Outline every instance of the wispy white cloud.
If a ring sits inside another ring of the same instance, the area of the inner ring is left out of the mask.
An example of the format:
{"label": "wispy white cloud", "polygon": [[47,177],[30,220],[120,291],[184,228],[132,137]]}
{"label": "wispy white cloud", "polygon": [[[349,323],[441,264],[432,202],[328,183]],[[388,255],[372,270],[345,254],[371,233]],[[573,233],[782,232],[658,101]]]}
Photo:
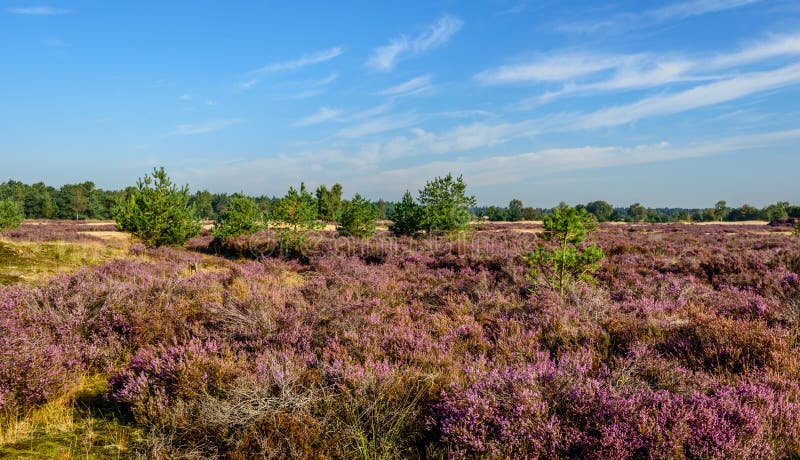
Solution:
{"label": "wispy white cloud", "polygon": [[782,144],[800,139],[800,129],[794,129],[720,139],[709,139],[702,142],[680,145],[675,145],[666,141],[630,146],[611,145],[607,146],[582,146],[544,149],[516,154],[469,158],[444,158],[410,167],[398,168],[380,168],[376,174],[360,177],[350,181],[361,188],[399,191],[423,185],[425,179],[448,171],[463,174],[471,187],[488,187],[514,183],[565,171],[586,170],[634,164],[639,164],[731,153]]}
{"label": "wispy white cloud", "polygon": [[413,78],[397,85],[378,92],[378,95],[398,97],[403,96],[408,96],[420,94],[428,92],[432,90],[432,75],[424,75],[419,77]]}
{"label": "wispy white cloud", "polygon": [[413,38],[402,35],[391,40],[389,44],[375,48],[372,54],[366,63],[368,67],[380,71],[391,71],[395,66],[397,61],[404,58],[420,55],[449,41],[463,26],[463,21],[450,15],[444,15],[431,25],[424,32]]}
{"label": "wispy white cloud", "polygon": [[294,125],[299,127],[308,126],[325,122],[334,119],[343,112],[340,110],[327,107],[321,107],[317,112],[295,123]]}
{"label": "wispy white cloud", "polygon": [[268,64],[260,68],[247,73],[243,81],[238,85],[242,89],[249,89],[258,84],[264,76],[277,73],[294,71],[317,64],[329,61],[339,56],[344,53],[344,49],[341,45],[329,49],[315,52],[293,60]]}
{"label": "wispy white cloud", "polygon": [[72,13],[72,10],[60,8],[56,8],[47,6],[32,6],[28,7],[15,7],[7,9],[10,13],[24,15],[61,15],[68,14]]}
{"label": "wispy white cloud", "polygon": [[668,59],[657,59],[647,56],[640,56],[626,60],[624,64],[603,75],[591,81],[583,83],[567,82],[559,89],[546,92],[538,96],[531,97],[524,100],[518,105],[519,109],[526,110],[539,105],[547,103],[563,96],[613,91],[625,91],[652,88],[676,83],[695,82],[700,82],[719,79],[723,77],[715,74],[694,73],[690,72],[695,68],[696,64],[690,61],[676,58]]}
{"label": "wispy white cloud", "polygon": [[441,132],[435,132],[418,128],[411,129],[409,134],[399,135],[383,142],[371,144],[369,148],[373,150],[382,157],[389,158],[450,154],[478,149],[495,147],[517,138],[525,137],[530,138],[534,137],[538,132],[532,122],[524,121],[516,123],[490,123],[478,122],[457,126]]}
{"label": "wispy white cloud", "polygon": [[[361,124],[341,133],[339,137],[346,141],[341,147],[360,156],[369,155],[385,160],[405,158],[453,155],[462,152],[492,148],[516,139],[523,138],[532,139],[538,133],[536,123],[531,121],[512,123],[501,122],[497,123],[476,122],[457,126],[440,131],[435,131],[412,127],[422,118],[406,115],[405,119],[398,121],[396,117],[384,117]],[[359,140],[357,144],[346,142],[354,139],[379,132],[398,130],[408,128],[405,132],[389,137],[383,136],[368,142]]]}
{"label": "wispy white cloud", "polygon": [[310,88],[301,90],[297,92],[285,95],[278,98],[291,99],[307,99],[322,95],[328,91],[325,88],[319,87],[317,88]]}
{"label": "wispy white cloud", "polygon": [[372,56],[367,62],[367,65],[373,69],[377,70],[386,71],[393,69],[396,61],[402,53],[409,49],[407,39],[403,38],[394,40],[388,45],[383,46],[376,48]]}
{"label": "wispy white cloud", "polygon": [[610,18],[575,22],[557,25],[556,29],[562,32],[577,34],[587,34],[598,33],[615,34],[637,29],[643,29],[672,21],[681,20],[710,13],[714,13],[739,8],[762,1],[760,0],[689,0],[675,3],[659,8],[637,13],[626,12]]}
{"label": "wispy white cloud", "polygon": [[318,80],[312,82],[308,84],[308,86],[315,87],[326,86],[332,83],[338,79],[339,75],[335,71],[327,76]]}
{"label": "wispy white cloud", "polygon": [[209,133],[218,131],[227,127],[243,123],[245,120],[238,118],[231,119],[211,120],[206,122],[195,124],[178,124],[173,131],[167,134],[167,136],[185,136]]}
{"label": "wispy white cloud", "polygon": [[342,120],[349,122],[354,122],[373,118],[379,115],[386,113],[394,104],[390,101],[380,105],[372,107],[356,112],[352,113],[348,115]]}
{"label": "wispy white cloud", "polygon": [[278,98],[285,99],[306,99],[325,94],[329,89],[329,85],[336,81],[339,77],[338,73],[334,72],[322,78],[298,81],[284,82],[270,86],[272,90],[279,94]]}
{"label": "wispy white cloud", "polygon": [[713,69],[729,68],[741,65],[749,64],[777,57],[784,56],[800,55],[800,34],[792,34],[794,35],[773,36],[768,39],[755,43],[736,52],[718,55],[710,60],[705,64],[708,68]]}
{"label": "wispy white cloud", "polygon": [[642,17],[659,22],[664,22],[676,19],[685,19],[691,17],[733,9],[760,2],[762,0],[688,0],[690,1],[679,2],[660,8],[643,13]]}
{"label": "wispy white cloud", "polygon": [[341,55],[344,51],[343,47],[339,46],[330,49],[316,52],[294,60],[269,64],[251,72],[254,74],[267,74],[279,72],[291,71],[312,65],[328,61]]}
{"label": "wispy white cloud", "polygon": [[649,116],[668,115],[717,104],[741,98],[755,93],[800,83],[800,63],[769,71],[748,73],[731,78],[698,86],[680,92],[648,97],[631,104],[602,109],[577,118],[572,126],[578,128],[593,128],[623,125]]}
{"label": "wispy white cloud", "polygon": [[721,80],[742,73],[730,71],[736,67],[761,63],[772,58],[800,55],[800,34],[774,36],[728,53],[705,56],[695,56],[689,57],[672,54],[659,55],[646,53],[617,55],[606,55],[599,53],[568,51],[561,51],[529,60],[486,70],[475,75],[475,80],[487,84],[533,84],[550,83],[561,84],[560,88],[547,91],[540,95],[525,99],[517,106],[522,110],[546,103],[562,96],[610,91],[625,91],[652,88],[676,83],[699,82]]}
{"label": "wispy white cloud", "polygon": [[193,96],[188,94],[182,94],[178,96],[178,99],[182,101],[191,101],[193,100]]}
{"label": "wispy white cloud", "polygon": [[638,55],[597,55],[585,53],[576,53],[561,53],[540,57],[528,62],[521,62],[502,66],[496,69],[486,70],[475,75],[475,79],[483,83],[494,84],[538,82],[559,82],[589,75],[621,66],[627,62],[639,59]]}
{"label": "wispy white cloud", "polygon": [[696,63],[688,59],[671,56],[653,56],[645,54],[611,55],[571,52],[540,57],[531,61],[502,66],[496,69],[487,70],[474,75],[477,81],[487,84],[521,84],[554,83],[562,85],[559,89],[547,91],[540,95],[524,99],[517,107],[524,110],[549,102],[563,96],[582,93],[629,90],[655,87],[678,82],[710,80],[720,77],[691,73],[696,67]]}
{"label": "wispy white cloud", "polygon": [[466,118],[483,117],[485,118],[498,116],[494,112],[483,110],[475,109],[470,110],[455,110],[440,112],[436,113],[435,115],[447,118]]}
{"label": "wispy white cloud", "polygon": [[408,127],[413,125],[420,121],[418,117],[412,114],[399,115],[380,117],[371,119],[353,126],[341,129],[338,133],[338,137],[353,139],[386,132]]}
{"label": "wispy white cloud", "polygon": [[524,11],[528,6],[527,1],[516,1],[511,6],[501,10],[495,13],[497,15],[513,15],[518,14]]}

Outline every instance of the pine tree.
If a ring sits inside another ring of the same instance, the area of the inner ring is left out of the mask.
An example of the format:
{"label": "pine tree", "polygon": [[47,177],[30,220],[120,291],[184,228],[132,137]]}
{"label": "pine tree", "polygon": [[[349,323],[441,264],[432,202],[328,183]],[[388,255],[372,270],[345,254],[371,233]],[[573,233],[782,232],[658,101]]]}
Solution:
{"label": "pine tree", "polygon": [[340,220],[340,224],[337,230],[340,234],[348,236],[354,236],[362,238],[370,236],[375,233],[376,227],[375,222],[376,216],[371,203],[356,193],[352,200],[344,201]]}
{"label": "pine tree", "polygon": [[220,217],[212,233],[218,240],[223,242],[228,238],[255,233],[263,229],[264,225],[262,217],[255,202],[251,199],[241,194],[237,194],[232,197],[226,210]]}
{"label": "pine tree", "polygon": [[178,188],[171,182],[163,168],[154,169],[152,176],[147,175],[137,181],[137,187],[128,198],[117,203],[113,212],[114,218],[120,230],[128,232],[141,239],[146,246],[151,247],[166,245],[180,245],[200,232],[202,224],[196,219],[194,208],[189,205],[189,197],[188,186]]}
{"label": "pine tree", "polygon": [[274,205],[271,211],[271,221],[275,226],[278,242],[282,253],[287,256],[299,255],[306,240],[308,232],[322,227],[317,220],[317,203],[313,196],[307,191],[305,186],[302,182],[299,191],[291,186],[286,195]]}
{"label": "pine tree", "polygon": [[554,210],[544,218],[544,233],[540,236],[544,241],[556,244],[554,248],[548,248],[542,243],[531,253],[525,256],[528,266],[528,278],[535,283],[542,281],[550,288],[558,291],[563,298],[567,287],[572,283],[578,281],[595,283],[593,276],[604,256],[602,250],[594,244],[586,246],[582,245],[585,239],[587,231],[595,228],[594,220],[590,218],[585,208],[578,209],[563,205]]}
{"label": "pine tree", "polygon": [[465,229],[472,216],[470,208],[476,204],[475,197],[465,195],[466,186],[461,175],[456,179],[450,174],[444,177],[437,177],[430,181],[426,185],[420,192],[418,200],[423,209],[422,224],[429,234],[441,232],[447,232]]}
{"label": "pine tree", "polygon": [[410,193],[406,191],[401,201],[394,206],[389,218],[394,223],[389,227],[389,231],[396,236],[415,236],[422,230],[422,209],[414,200]]}

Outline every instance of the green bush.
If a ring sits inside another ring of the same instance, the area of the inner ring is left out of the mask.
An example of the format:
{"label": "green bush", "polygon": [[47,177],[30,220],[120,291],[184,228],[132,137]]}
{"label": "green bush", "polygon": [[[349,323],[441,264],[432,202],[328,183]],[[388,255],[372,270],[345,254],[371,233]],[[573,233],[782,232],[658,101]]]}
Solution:
{"label": "green bush", "polygon": [[389,227],[389,231],[396,236],[416,236],[422,229],[422,209],[414,200],[410,193],[406,191],[401,201],[394,206],[389,217],[393,224]]}
{"label": "green bush", "polygon": [[555,248],[549,248],[540,243],[538,247],[531,253],[525,256],[528,267],[528,278],[535,283],[543,282],[547,287],[558,291],[563,298],[567,286],[576,281],[594,283],[593,273],[597,270],[604,256],[602,250],[594,244],[586,246],[581,244],[585,241],[587,231],[595,229],[595,222],[588,214],[585,208],[579,209],[566,206],[561,206],[543,218],[544,233],[540,236],[544,241],[555,244]]}
{"label": "green bush", "polygon": [[345,201],[341,213],[340,224],[337,230],[340,234],[347,236],[354,236],[362,238],[370,236],[375,233],[376,227],[375,221],[376,217],[375,213],[370,202],[362,197],[357,193],[352,200]]}
{"label": "green bush", "polygon": [[180,245],[198,234],[202,227],[195,215],[194,208],[189,205],[188,185],[178,189],[170,180],[163,167],[154,170],[152,176],[147,175],[137,181],[137,186],[128,197],[117,202],[113,210],[113,216],[120,230],[128,232],[141,239],[147,247],[169,246]]}
{"label": "green bush", "polygon": [[465,229],[472,217],[470,207],[476,205],[475,197],[465,195],[466,186],[461,176],[454,178],[451,173],[444,177],[437,177],[427,182],[425,186],[420,192],[418,200],[423,209],[422,218],[422,225],[429,234],[454,231]]}
{"label": "green bush", "polygon": [[1,231],[7,228],[17,228],[24,221],[24,216],[19,206],[13,200],[0,200],[0,231]]}
{"label": "green bush", "polygon": [[279,248],[284,256],[293,256],[300,255],[309,231],[323,227],[316,219],[317,215],[317,204],[312,195],[306,189],[302,182],[299,191],[291,186],[286,195],[273,206],[271,216],[271,220],[275,227]]}
{"label": "green bush", "polygon": [[220,241],[224,242],[227,238],[256,233],[264,228],[262,216],[255,202],[251,199],[241,194],[237,194],[232,197],[228,206],[225,211],[220,217],[211,233]]}

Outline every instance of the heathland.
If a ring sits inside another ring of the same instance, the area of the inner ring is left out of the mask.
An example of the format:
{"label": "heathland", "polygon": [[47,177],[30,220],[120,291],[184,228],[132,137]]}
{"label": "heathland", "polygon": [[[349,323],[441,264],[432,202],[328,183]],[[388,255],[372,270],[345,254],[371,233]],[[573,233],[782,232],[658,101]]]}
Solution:
{"label": "heathland", "polygon": [[324,229],[311,231],[298,257],[281,257],[274,230],[231,239],[222,251],[207,230],[181,247],[147,249],[107,222],[28,221],[0,238],[0,320],[0,455],[12,458],[448,458],[783,458],[800,456],[800,240],[789,229],[764,225],[602,224],[586,237],[606,254],[594,276],[596,283],[577,283],[564,294],[533,286],[525,256],[541,242],[541,223],[473,224],[467,231],[424,238],[394,237],[381,228],[370,238],[345,237]]}

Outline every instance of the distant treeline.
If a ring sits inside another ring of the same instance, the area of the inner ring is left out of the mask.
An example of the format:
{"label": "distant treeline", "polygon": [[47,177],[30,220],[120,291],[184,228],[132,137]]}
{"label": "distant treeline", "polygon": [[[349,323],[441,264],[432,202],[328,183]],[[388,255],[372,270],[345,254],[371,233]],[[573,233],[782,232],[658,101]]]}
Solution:
{"label": "distant treeline", "polygon": [[[121,190],[105,190],[97,188],[92,181],[74,184],[68,184],[55,188],[40,182],[30,185],[18,181],[10,180],[0,184],[0,200],[9,199],[17,203],[24,212],[26,218],[69,219],[112,219],[112,209],[116,202],[128,196],[135,188],[131,187]],[[577,207],[584,208],[601,222],[612,221],[643,222],[696,221],[734,221],[757,220],[771,221],[778,218],[793,217],[800,218],[800,206],[792,205],[788,202],[778,202],[760,209],[747,204],[737,207],[728,207],[724,200],[709,208],[647,208],[637,203],[624,207],[615,207],[604,201],[594,201]],[[521,200],[513,198],[507,206],[487,206],[473,207],[472,211],[476,218],[494,221],[540,220],[550,209],[525,206]],[[195,192],[190,198],[198,218],[216,220],[227,208],[234,194],[214,193],[205,190]],[[319,220],[336,221],[342,208],[342,185],[334,184],[331,188],[321,184],[315,191]],[[378,220],[387,220],[395,203],[381,199],[371,202]],[[252,198],[262,212],[267,212],[279,201],[280,197],[260,195]]]}
{"label": "distant treeline", "polygon": [[[720,201],[710,208],[646,208],[637,202],[627,207],[615,207],[604,201],[594,201],[586,204],[578,204],[576,208],[584,208],[600,222],[616,221],[633,222],[652,222],[693,221],[697,222],[761,220],[768,221],[789,217],[800,218],[800,206],[792,205],[788,202],[777,202],[760,209],[744,203],[741,207],[729,207],[725,201]],[[496,221],[538,220],[551,211],[549,209],[525,207],[519,199],[513,199],[506,208],[498,206],[477,207],[473,209],[474,215],[487,220]]]}
{"label": "distant treeline", "polygon": [[[122,190],[105,190],[98,188],[91,181],[75,184],[69,184],[56,188],[40,182],[30,185],[18,181],[10,180],[0,184],[0,201],[9,199],[17,204],[28,219],[111,219],[113,208],[118,201],[124,199],[134,192],[135,187],[128,187]],[[235,194],[221,193],[212,193],[203,189],[191,195],[190,202],[199,218],[211,220],[215,220],[224,213]],[[336,184],[329,189],[324,185],[317,188],[315,193],[319,219],[329,221],[337,221],[343,205],[341,184]],[[252,198],[261,212],[268,212],[282,197],[261,195]],[[387,219],[393,204],[382,199],[371,203],[378,219]]]}

